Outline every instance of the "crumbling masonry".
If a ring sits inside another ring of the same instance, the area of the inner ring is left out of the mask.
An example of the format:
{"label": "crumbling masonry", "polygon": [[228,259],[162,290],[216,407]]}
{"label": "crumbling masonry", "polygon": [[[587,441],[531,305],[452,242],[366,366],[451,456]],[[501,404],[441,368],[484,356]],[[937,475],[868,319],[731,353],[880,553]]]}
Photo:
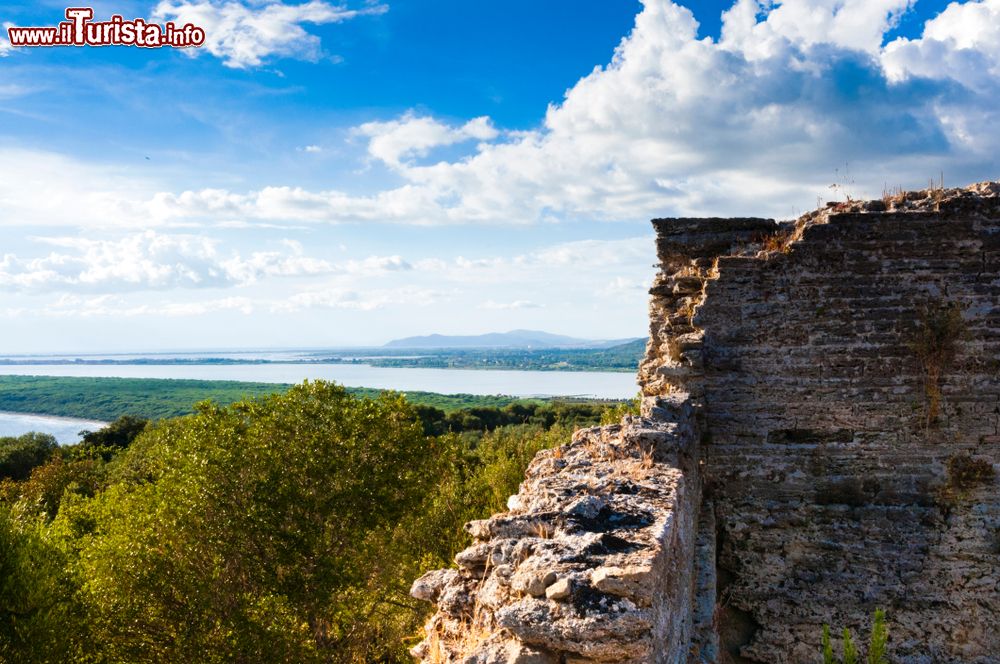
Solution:
{"label": "crumbling masonry", "polygon": [[641,417],[628,417],[619,425],[578,431],[570,444],[538,454],[508,512],[467,525],[475,543],[456,557],[457,569],[429,572],[413,585],[413,596],[438,603],[414,655],[428,662],[539,664],[550,662],[762,662],[773,664],[819,662],[822,624],[863,634],[879,606],[889,614],[891,662],[1000,663],[1000,501],[995,470],[1000,460],[1000,183],[985,183],[965,189],[913,192],[875,201],[833,204],[788,224],[759,219],[655,219],[660,272],[651,290],[651,337],[638,377],[644,394]]}

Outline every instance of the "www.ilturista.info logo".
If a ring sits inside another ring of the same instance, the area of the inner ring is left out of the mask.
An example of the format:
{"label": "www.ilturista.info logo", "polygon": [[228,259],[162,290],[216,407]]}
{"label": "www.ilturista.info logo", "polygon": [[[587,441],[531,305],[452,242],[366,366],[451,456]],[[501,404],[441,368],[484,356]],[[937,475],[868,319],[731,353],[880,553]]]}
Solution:
{"label": "www.ilturista.info logo", "polygon": [[128,20],[119,15],[114,15],[107,21],[93,23],[94,9],[86,7],[72,7],[65,10],[66,21],[50,27],[8,27],[8,38],[12,47],[95,46],[108,46],[115,45],[148,48],[173,47],[179,48],[196,47],[204,44],[206,35],[204,29],[189,23],[181,27],[169,22],[162,26],[139,18]]}

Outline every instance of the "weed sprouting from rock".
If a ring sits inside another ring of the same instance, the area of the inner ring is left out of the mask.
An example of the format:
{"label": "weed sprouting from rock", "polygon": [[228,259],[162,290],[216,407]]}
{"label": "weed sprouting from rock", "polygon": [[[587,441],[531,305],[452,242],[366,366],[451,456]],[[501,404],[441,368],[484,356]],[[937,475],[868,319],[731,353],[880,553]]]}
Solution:
{"label": "weed sprouting from rock", "polygon": [[953,361],[958,350],[958,341],[965,337],[967,331],[961,306],[952,303],[936,302],[927,304],[922,311],[918,327],[909,345],[920,363],[924,378],[924,393],[923,426],[926,430],[937,424],[940,416],[941,394],[941,383],[943,374]]}
{"label": "weed sprouting from rock", "polygon": [[[875,612],[865,659],[866,664],[888,664],[888,630],[883,609],[877,609]],[[859,653],[849,629],[845,627],[842,633],[842,659],[837,659],[833,651],[829,625],[824,623],[821,643],[823,664],[859,664]]]}

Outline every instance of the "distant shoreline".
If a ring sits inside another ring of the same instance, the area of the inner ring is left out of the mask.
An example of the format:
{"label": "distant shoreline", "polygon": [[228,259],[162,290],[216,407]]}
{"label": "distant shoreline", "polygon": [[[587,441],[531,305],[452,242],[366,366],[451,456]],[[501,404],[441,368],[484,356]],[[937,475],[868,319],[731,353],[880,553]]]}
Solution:
{"label": "distant shoreline", "polygon": [[4,410],[0,410],[0,416],[17,416],[42,418],[56,420],[68,423],[74,422],[79,423],[93,424],[103,426],[109,423],[105,420],[77,417],[38,412],[31,412]]}
{"label": "distant shoreline", "polygon": [[[287,391],[293,384],[174,378],[128,378],[0,375],[0,411],[13,414],[78,419],[107,422],[127,414],[153,419],[181,416],[192,413],[194,404],[208,400],[223,404]],[[517,397],[506,395],[447,394],[420,391],[394,390],[405,395],[413,405],[431,406],[448,412],[471,407],[502,407],[515,403],[568,402],[619,403],[623,400],[568,396],[554,397]],[[356,396],[373,398],[389,390],[359,387],[345,387],[347,391]]]}
{"label": "distant shoreline", "polygon": [[230,351],[220,350],[201,352],[94,354],[53,353],[0,356],[0,373],[3,367],[61,366],[72,367],[294,367],[350,366],[377,369],[441,369],[446,370],[572,372],[634,373],[645,353],[646,340],[637,339],[623,344],[609,347],[505,347],[371,348],[271,351]]}

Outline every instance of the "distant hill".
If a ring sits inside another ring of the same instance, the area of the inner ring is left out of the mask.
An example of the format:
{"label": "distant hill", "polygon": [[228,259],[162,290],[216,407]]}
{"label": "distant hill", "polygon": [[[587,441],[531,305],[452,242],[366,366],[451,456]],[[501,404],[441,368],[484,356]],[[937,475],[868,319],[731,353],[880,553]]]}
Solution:
{"label": "distant hill", "polygon": [[515,330],[510,332],[463,336],[453,336],[437,334],[409,337],[388,342],[384,347],[390,348],[438,349],[475,348],[511,348],[528,349],[551,348],[608,348],[633,341],[633,339],[603,340],[590,340],[529,330]]}

